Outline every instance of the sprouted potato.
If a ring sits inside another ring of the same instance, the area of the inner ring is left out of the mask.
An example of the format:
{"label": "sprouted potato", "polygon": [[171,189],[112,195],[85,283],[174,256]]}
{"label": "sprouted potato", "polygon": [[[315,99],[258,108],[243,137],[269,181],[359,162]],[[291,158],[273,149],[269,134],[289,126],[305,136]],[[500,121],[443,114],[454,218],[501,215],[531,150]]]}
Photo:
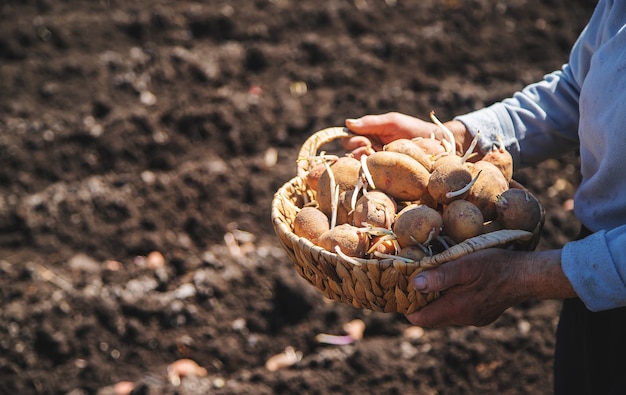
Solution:
{"label": "sprouted potato", "polygon": [[318,183],[321,176],[326,170],[326,168],[323,163],[318,163],[311,167],[307,172],[305,181],[310,189],[316,191],[318,188]]}
{"label": "sprouted potato", "polygon": [[398,256],[400,256],[414,261],[418,261],[423,258],[427,256],[426,252],[423,248],[416,245],[411,245],[404,247],[398,252]]}
{"label": "sprouted potato", "polygon": [[513,173],[513,160],[511,154],[505,149],[503,144],[500,138],[498,138],[499,142],[499,146],[494,144],[489,152],[486,153],[482,160],[493,164],[501,171],[507,182],[511,181]]}
{"label": "sprouted potato", "polygon": [[426,168],[430,172],[432,165],[433,159],[433,155],[427,153],[418,145],[412,140],[408,139],[398,139],[386,144],[383,148],[384,151],[403,153],[411,157],[416,160]]}
{"label": "sprouted potato", "polygon": [[405,154],[395,152],[383,151],[379,151],[367,157],[366,162],[367,168],[373,182],[372,188],[378,189],[399,200],[415,200],[420,198],[427,190],[428,181],[430,174],[427,169],[416,160]]}
{"label": "sprouted potato", "polygon": [[454,242],[459,243],[467,239],[478,235],[483,232],[483,216],[478,207],[466,200],[455,200],[445,207],[442,214],[443,226],[446,235],[450,237]]}
{"label": "sprouted potato", "polygon": [[471,188],[466,198],[466,200],[472,203],[478,207],[482,213],[485,221],[495,220],[496,216],[496,202],[500,194],[509,189],[509,183],[496,166],[491,163],[480,160],[472,164],[471,168],[474,175],[480,171],[481,175]]}
{"label": "sprouted potato", "polygon": [[[332,212],[333,200],[333,195],[336,194],[336,200],[333,202],[336,204],[340,193],[353,189],[359,177],[361,166],[359,160],[347,156],[338,158],[334,163],[329,165],[319,178],[316,197],[320,210],[325,214],[330,217]],[[339,190],[335,191],[335,186]],[[327,169],[330,168],[330,173]]]}
{"label": "sprouted potato", "polygon": [[527,190],[515,188],[511,188],[501,194],[498,199],[496,205],[498,216],[498,221],[502,224],[505,229],[519,229],[529,231],[533,231],[541,219],[541,206],[538,200]]}
{"label": "sprouted potato", "polygon": [[309,240],[316,245],[319,243],[319,237],[330,228],[328,217],[318,209],[314,207],[303,207],[296,215],[294,219],[294,233]]}
{"label": "sprouted potato", "polygon": [[396,235],[398,243],[402,247],[413,245],[427,245],[435,239],[440,234],[443,224],[442,218],[439,212],[425,205],[411,204],[398,213],[393,228],[393,230]]}
{"label": "sprouted potato", "polygon": [[363,257],[367,252],[369,245],[368,236],[358,228],[349,224],[341,224],[324,232],[319,238],[319,246],[331,252],[336,252],[336,246],[340,249],[342,253],[350,257]]}
{"label": "sprouted potato", "polygon": [[358,200],[354,209],[353,218],[353,224],[359,227],[368,224],[372,226],[390,229],[395,218],[397,207],[395,200],[382,191],[373,190],[362,196]]}

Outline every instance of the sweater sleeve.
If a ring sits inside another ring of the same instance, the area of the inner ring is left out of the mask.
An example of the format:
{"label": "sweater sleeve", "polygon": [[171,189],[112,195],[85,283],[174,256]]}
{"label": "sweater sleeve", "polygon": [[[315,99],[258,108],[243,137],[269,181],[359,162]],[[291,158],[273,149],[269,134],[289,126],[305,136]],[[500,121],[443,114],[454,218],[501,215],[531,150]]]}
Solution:
{"label": "sweater sleeve", "polygon": [[479,147],[485,153],[500,137],[512,156],[515,169],[539,163],[547,158],[554,157],[575,150],[578,146],[577,126],[578,122],[578,100],[580,89],[572,75],[572,66],[568,64],[561,70],[546,75],[542,81],[529,85],[509,98],[477,111],[456,117],[456,119],[463,122],[473,136],[479,133]]}
{"label": "sweater sleeve", "polygon": [[626,306],[626,266],[623,258],[612,255],[621,252],[626,244],[626,225],[607,231],[599,231],[582,240],[567,243],[562,250],[561,258],[563,271],[579,297],[591,311],[600,311],[622,306]]}
{"label": "sweater sleeve", "polygon": [[505,146],[512,153],[515,169],[536,164],[548,158],[554,157],[577,149],[579,145],[578,131],[580,115],[579,106],[581,88],[589,70],[591,59],[601,41],[602,29],[610,9],[609,1],[601,0],[588,24],[582,32],[573,47],[568,62],[561,69],[548,74],[540,81],[529,85],[509,98],[485,108],[457,117],[465,125],[473,136],[480,132],[479,141],[479,148],[484,152],[497,142],[497,135],[501,138]]}

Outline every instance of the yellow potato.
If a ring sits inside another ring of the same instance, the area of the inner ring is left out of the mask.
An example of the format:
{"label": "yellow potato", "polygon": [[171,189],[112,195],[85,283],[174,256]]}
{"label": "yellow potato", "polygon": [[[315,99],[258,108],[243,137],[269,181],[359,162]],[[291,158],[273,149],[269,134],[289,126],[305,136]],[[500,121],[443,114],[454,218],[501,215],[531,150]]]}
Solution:
{"label": "yellow potato", "polygon": [[498,216],[498,221],[502,224],[505,229],[518,229],[533,232],[541,220],[542,214],[542,208],[537,198],[528,191],[523,189],[511,188],[500,195],[496,204]]}
{"label": "yellow potato", "polygon": [[428,154],[419,146],[412,140],[408,139],[398,139],[386,144],[383,148],[384,151],[395,152],[402,153],[408,155],[419,162],[421,164],[429,171],[431,171],[432,165],[432,155]]}
{"label": "yellow potato", "polygon": [[472,174],[474,175],[481,171],[480,175],[470,190],[465,199],[478,207],[482,213],[485,221],[490,221],[496,219],[496,202],[500,194],[509,189],[509,183],[505,178],[497,167],[491,163],[482,161],[478,161],[471,166]]}
{"label": "yellow potato", "polygon": [[446,148],[442,145],[441,141],[434,138],[417,138],[413,139],[414,143],[420,147],[425,153],[433,155],[437,155],[446,152]]}
{"label": "yellow potato", "polygon": [[494,164],[502,173],[507,181],[508,183],[512,179],[513,171],[513,160],[511,154],[505,149],[501,147],[499,148],[494,145],[492,149],[488,152],[485,155],[481,160]]}
{"label": "yellow potato", "polygon": [[394,199],[389,196],[382,191],[374,190],[359,198],[356,204],[353,215],[353,224],[359,228],[367,224],[377,227],[391,229],[392,224],[397,210],[397,205]]}
{"label": "yellow potato", "polygon": [[[339,193],[345,192],[354,188],[360,174],[361,165],[359,160],[352,157],[345,156],[340,158],[330,166],[335,183],[339,188]],[[319,178],[316,197],[320,210],[325,214],[330,217],[332,212],[331,199],[333,193],[331,190],[331,175],[325,170]]]}
{"label": "yellow potato", "polygon": [[465,200],[455,200],[445,207],[442,214],[443,226],[444,233],[457,243],[459,243],[469,238],[479,235],[483,233],[483,215],[477,206]]}
{"label": "yellow potato", "polygon": [[358,228],[349,224],[342,224],[330,229],[322,234],[319,239],[319,246],[331,252],[335,253],[335,247],[338,246],[343,253],[351,257],[363,257],[368,250],[369,242],[367,235],[359,231]]}
{"label": "yellow potato", "polygon": [[472,181],[472,173],[463,163],[461,157],[453,155],[451,156],[445,156],[439,159],[434,163],[432,172],[429,179],[428,186],[428,191],[433,198],[440,204],[448,204],[454,200],[465,198],[468,195],[469,191],[459,194],[454,193],[462,190]]}
{"label": "yellow potato", "polygon": [[346,223],[351,224],[353,223],[353,216],[354,212],[351,207],[352,201],[352,196],[355,192],[355,188],[339,193],[337,209],[337,214],[336,223],[337,225]]}
{"label": "yellow potato", "polygon": [[323,163],[320,163],[310,168],[306,175],[305,181],[309,188],[314,191],[317,191],[319,179],[326,169]]}
{"label": "yellow potato", "polygon": [[423,194],[427,192],[428,179],[430,175],[427,169],[416,160],[405,154],[395,152],[383,151],[378,151],[367,157],[366,162],[367,167],[375,185],[375,189],[381,190],[396,199],[409,201],[419,199]]}
{"label": "yellow potato", "polygon": [[403,248],[412,245],[427,243],[439,235],[441,231],[443,224],[442,218],[438,211],[424,205],[413,204],[408,206],[398,213],[393,228],[394,233],[396,234],[399,245]]}
{"label": "yellow potato", "polygon": [[415,245],[411,245],[403,248],[398,252],[398,255],[402,257],[414,260],[414,261],[418,261],[427,256],[426,252],[419,247]]}
{"label": "yellow potato", "polygon": [[294,219],[294,233],[299,236],[307,239],[317,245],[319,238],[325,231],[329,230],[329,219],[325,214],[315,207],[303,207],[296,215]]}

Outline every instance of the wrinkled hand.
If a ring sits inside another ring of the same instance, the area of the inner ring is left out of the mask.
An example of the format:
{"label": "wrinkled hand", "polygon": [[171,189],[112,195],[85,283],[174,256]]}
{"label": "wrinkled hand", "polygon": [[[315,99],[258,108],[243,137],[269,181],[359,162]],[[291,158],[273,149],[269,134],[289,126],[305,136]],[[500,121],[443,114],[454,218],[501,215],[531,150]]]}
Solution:
{"label": "wrinkled hand", "polygon": [[[357,119],[346,119],[346,127],[358,135],[350,138],[343,139],[343,147],[357,158],[364,154],[370,154],[374,151],[382,150],[383,146],[392,141],[403,138],[411,139],[419,137],[428,138],[433,137],[439,140],[443,139],[445,129],[436,124],[421,119],[397,112],[390,112],[385,114],[375,115],[367,115]],[[457,120],[453,120],[444,123],[446,129],[454,135],[457,151],[465,152],[471,142],[472,137],[464,124]]]}
{"label": "wrinkled hand", "polygon": [[528,253],[511,251],[502,249],[488,249],[473,253],[456,260],[442,264],[436,268],[427,270],[419,274],[414,281],[415,289],[421,292],[428,293],[436,291],[445,291],[438,299],[414,313],[407,315],[407,319],[415,325],[431,328],[438,328],[455,325],[485,326],[493,322],[507,309],[531,296],[526,281],[529,275],[526,271],[530,262]]}
{"label": "wrinkled hand", "polygon": [[376,150],[381,150],[384,145],[392,141],[402,138],[429,137],[435,133],[440,133],[438,126],[433,123],[427,122],[411,116],[395,112],[384,113],[386,114],[374,115],[367,115],[357,119],[346,119],[346,127],[359,135],[348,139],[344,139],[343,145],[346,150],[353,151],[362,147],[370,147]]}

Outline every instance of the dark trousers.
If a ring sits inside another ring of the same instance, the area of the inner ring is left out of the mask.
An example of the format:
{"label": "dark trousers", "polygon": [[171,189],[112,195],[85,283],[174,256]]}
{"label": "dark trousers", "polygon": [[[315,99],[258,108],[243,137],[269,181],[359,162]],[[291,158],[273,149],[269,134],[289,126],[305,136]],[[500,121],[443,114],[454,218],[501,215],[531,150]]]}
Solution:
{"label": "dark trousers", "polygon": [[[555,395],[626,395],[626,307],[598,312],[590,312],[579,298],[564,300],[556,335],[556,341],[554,375],[554,385]],[[577,239],[587,237],[591,232],[583,226]]]}
{"label": "dark trousers", "polygon": [[563,306],[556,336],[555,365],[554,379],[555,395],[626,395],[626,307],[594,313],[588,310],[578,298],[565,300]]}

